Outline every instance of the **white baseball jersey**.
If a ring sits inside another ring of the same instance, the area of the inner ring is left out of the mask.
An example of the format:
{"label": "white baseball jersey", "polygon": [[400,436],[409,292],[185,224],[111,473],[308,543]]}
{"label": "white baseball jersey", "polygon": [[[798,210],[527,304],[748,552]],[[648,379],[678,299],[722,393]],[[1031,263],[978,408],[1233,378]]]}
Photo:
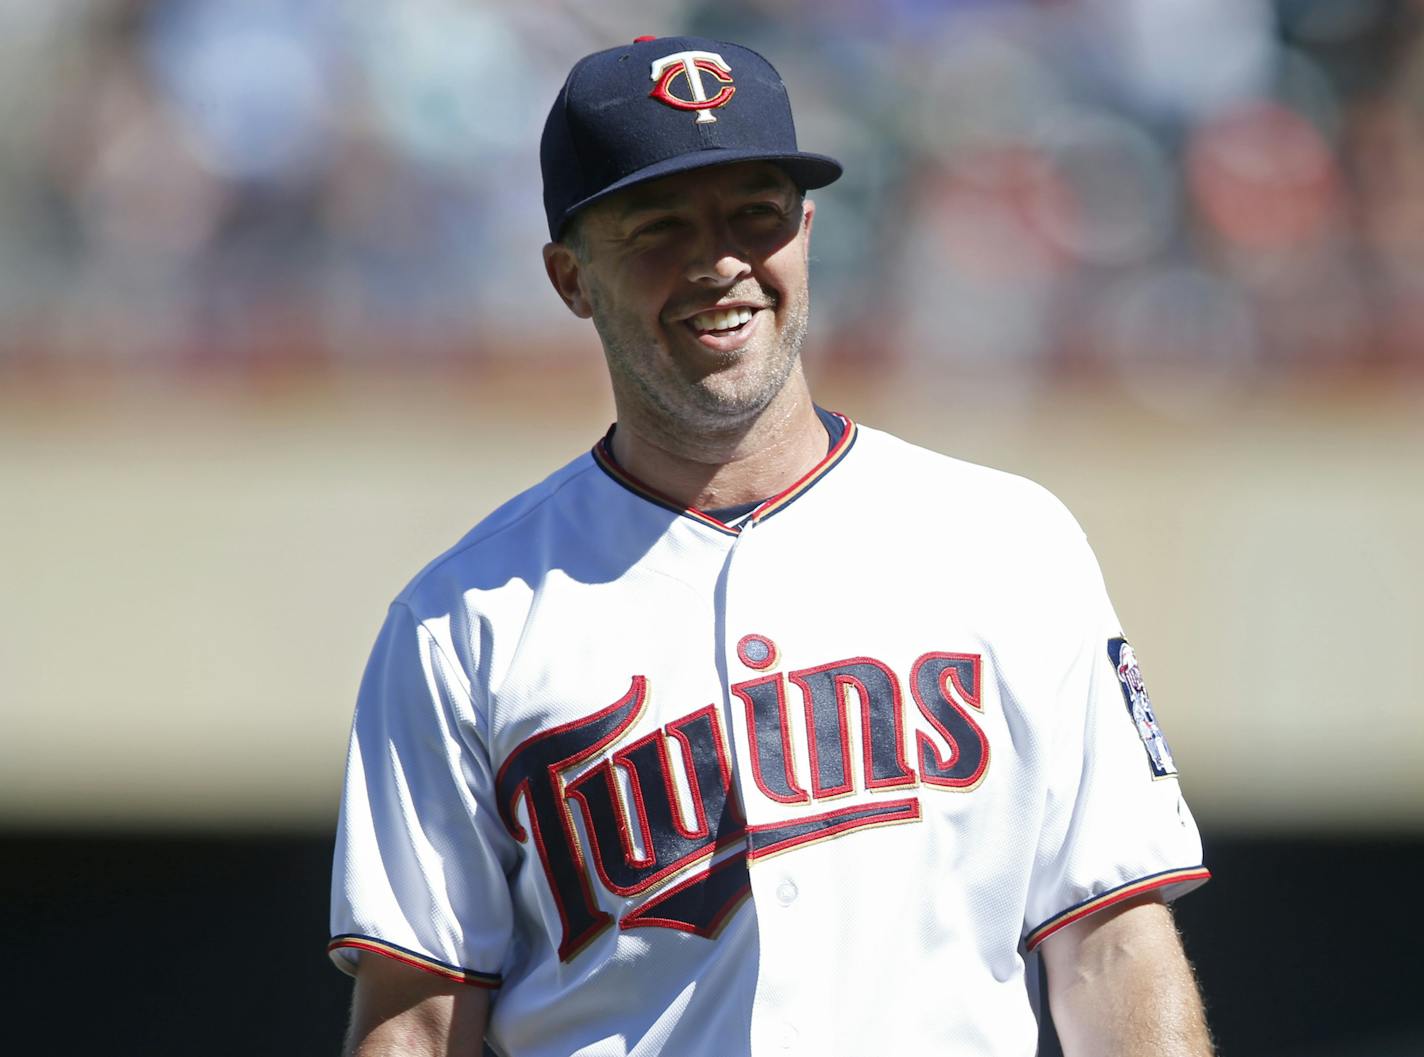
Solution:
{"label": "white baseball jersey", "polygon": [[924,1053],[1027,1057],[1037,1046],[1031,949],[1066,922],[1149,888],[1174,896],[1204,881],[1200,842],[1154,714],[1080,528],[1058,501],[1033,483],[917,448],[881,432],[848,424],[822,465],[734,528],[662,498],[618,469],[602,444],[497,511],[414,580],[392,605],[362,684],[352,737],[333,882],[333,957],[349,972],[359,951],[375,951],[475,985],[495,988],[488,1039],[506,1057]]}

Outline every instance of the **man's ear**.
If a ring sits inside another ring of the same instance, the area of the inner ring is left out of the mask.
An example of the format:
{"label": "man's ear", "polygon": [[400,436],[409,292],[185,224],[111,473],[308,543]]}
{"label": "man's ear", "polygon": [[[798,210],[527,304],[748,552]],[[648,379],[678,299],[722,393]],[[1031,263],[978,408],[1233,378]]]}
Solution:
{"label": "man's ear", "polygon": [[809,262],[809,247],[815,209],[815,202],[809,198],[803,198],[802,207],[801,224],[806,256]]}
{"label": "man's ear", "polygon": [[576,317],[586,319],[591,317],[591,303],[582,285],[582,265],[574,251],[566,244],[559,242],[549,242],[543,248],[543,256],[547,275],[556,292]]}

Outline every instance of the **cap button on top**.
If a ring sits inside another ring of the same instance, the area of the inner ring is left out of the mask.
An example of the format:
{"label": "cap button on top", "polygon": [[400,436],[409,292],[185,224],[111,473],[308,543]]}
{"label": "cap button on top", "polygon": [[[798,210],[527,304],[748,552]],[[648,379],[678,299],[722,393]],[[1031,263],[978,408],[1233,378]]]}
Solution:
{"label": "cap button on top", "polygon": [[657,39],[657,37],[652,35],[642,35],[634,38],[633,43],[640,43],[653,41]]}

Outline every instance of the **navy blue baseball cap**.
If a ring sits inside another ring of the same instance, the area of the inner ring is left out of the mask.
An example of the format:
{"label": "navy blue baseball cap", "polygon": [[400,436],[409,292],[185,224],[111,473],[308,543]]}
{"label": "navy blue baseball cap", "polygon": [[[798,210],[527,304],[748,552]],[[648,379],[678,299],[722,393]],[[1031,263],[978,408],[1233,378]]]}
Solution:
{"label": "navy blue baseball cap", "polygon": [[540,148],[544,203],[551,238],[558,240],[567,221],[580,210],[615,192],[654,179],[704,167],[759,160],[777,163],[802,190],[823,187],[841,176],[842,166],[829,156],[799,151],[788,95],[779,74],[762,55],[736,44],[692,37],[639,37],[631,44],[587,55],[573,67],[556,99],[545,124]]}

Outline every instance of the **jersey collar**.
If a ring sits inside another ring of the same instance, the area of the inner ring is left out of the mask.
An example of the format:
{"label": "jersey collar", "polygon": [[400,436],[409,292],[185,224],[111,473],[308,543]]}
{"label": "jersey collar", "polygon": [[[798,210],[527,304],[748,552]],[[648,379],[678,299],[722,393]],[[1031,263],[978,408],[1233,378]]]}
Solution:
{"label": "jersey collar", "polygon": [[855,424],[844,415],[832,412],[845,425],[841,437],[820,462],[787,489],[767,499],[735,525],[729,525],[698,509],[686,506],[637,479],[614,461],[609,443],[613,428],[592,448],[592,456],[599,467],[619,485],[648,501],[727,535],[738,536],[745,525],[762,521],[788,507],[830,472],[845,456],[854,444],[858,432]]}

